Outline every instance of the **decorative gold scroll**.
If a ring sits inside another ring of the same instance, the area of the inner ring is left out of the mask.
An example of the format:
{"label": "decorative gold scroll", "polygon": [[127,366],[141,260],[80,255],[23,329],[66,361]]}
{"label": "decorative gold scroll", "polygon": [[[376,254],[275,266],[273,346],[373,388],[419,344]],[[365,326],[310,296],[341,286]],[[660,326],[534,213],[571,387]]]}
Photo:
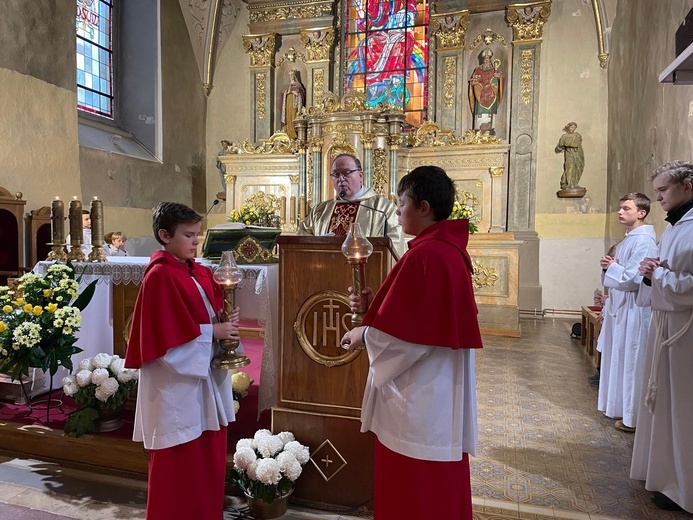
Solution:
{"label": "decorative gold scroll", "polygon": [[491,28],[487,28],[484,33],[478,35],[473,41],[469,49],[474,49],[483,42],[486,45],[490,45],[495,39],[505,47],[507,43],[503,36],[495,32]]}
{"label": "decorative gold scroll", "polygon": [[307,63],[329,62],[331,49],[334,42],[334,27],[323,27],[314,29],[301,30],[300,35],[300,42],[304,45],[307,55]]}
{"label": "decorative gold scroll", "polygon": [[520,79],[521,89],[521,99],[524,104],[529,104],[531,100],[532,80],[532,73],[533,49],[523,49],[521,53],[521,75]]}
{"label": "decorative gold scroll", "polygon": [[502,144],[502,140],[488,132],[483,132],[471,130],[467,130],[460,138],[456,137],[452,131],[443,131],[436,123],[426,121],[418,128],[407,136],[407,144],[412,147],[433,147],[444,146],[473,145]]}
{"label": "decorative gold scroll", "polygon": [[264,4],[260,8],[248,4],[249,18],[249,22],[252,24],[260,22],[294,19],[318,18],[332,15],[333,5],[332,1],[317,2],[296,1],[292,2],[277,2],[273,4]]}
{"label": "decorative gold scroll", "polygon": [[297,140],[292,140],[285,132],[277,132],[268,139],[261,140],[261,144],[256,146],[248,139],[239,144],[231,143],[225,147],[226,154],[289,154],[298,152],[298,144]]}
{"label": "decorative gold scroll", "polygon": [[248,35],[243,35],[243,46],[244,50],[250,57],[251,62],[249,67],[253,68],[268,67],[273,66],[273,59],[275,52],[276,41],[275,34],[269,33],[270,34]]}
{"label": "decorative gold scroll", "polygon": [[431,35],[436,36],[438,49],[463,49],[466,32],[470,22],[469,10],[463,10],[454,12],[431,15],[430,27]]}
{"label": "decorative gold scroll", "polygon": [[543,26],[548,19],[551,12],[551,0],[529,4],[515,4],[506,6],[506,18],[508,25],[512,27],[513,31],[513,42],[537,42],[542,40],[543,32]]}
{"label": "decorative gold scroll", "polygon": [[373,150],[373,174],[372,187],[375,192],[381,196],[385,196],[385,185],[387,181],[387,164],[386,160],[387,152],[382,148],[377,148]]}
{"label": "decorative gold scroll", "polygon": [[478,260],[474,259],[472,261],[473,270],[472,279],[473,288],[475,291],[483,287],[493,287],[499,279],[499,275],[497,270],[493,267],[485,266]]}
{"label": "decorative gold scroll", "polygon": [[265,118],[266,108],[266,92],[265,81],[266,77],[265,73],[260,73],[256,75],[256,108],[258,119],[262,120]]}
{"label": "decorative gold scroll", "polygon": [[319,100],[323,98],[324,94],[324,71],[322,68],[314,69],[313,81],[314,93],[313,95],[315,99]]}
{"label": "decorative gold scroll", "polygon": [[455,88],[456,83],[455,78],[456,58],[449,56],[444,59],[444,103],[447,108],[451,108],[454,106]]}

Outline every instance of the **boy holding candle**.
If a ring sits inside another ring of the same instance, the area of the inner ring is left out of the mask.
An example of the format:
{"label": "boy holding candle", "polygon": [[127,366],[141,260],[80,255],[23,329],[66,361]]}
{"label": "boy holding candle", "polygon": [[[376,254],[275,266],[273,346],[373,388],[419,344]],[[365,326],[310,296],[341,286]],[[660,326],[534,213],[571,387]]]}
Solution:
{"label": "boy holding candle", "polygon": [[226,426],[235,419],[230,371],[212,368],[210,364],[220,339],[239,339],[237,307],[228,322],[217,322],[216,316],[223,306],[223,292],[213,280],[211,271],[194,261],[202,217],[185,205],[169,202],[159,203],[152,214],[155,239],[165,247],[151,256],[136,302],[125,361],[127,367],[140,369],[133,439],[143,443],[149,454],[148,496],[146,516],[147,520],[163,520],[196,518],[216,520],[222,517],[226,468]]}
{"label": "boy holding candle", "polygon": [[[416,236],[408,243],[409,249],[396,264],[375,296],[369,288],[349,298],[354,311],[364,297],[369,308],[363,322],[365,326],[346,332],[341,344],[350,350],[365,345],[368,353],[370,368],[362,405],[362,430],[376,433],[374,465],[374,515],[377,520],[412,518],[434,518],[438,520],[472,520],[471,486],[468,454],[475,454],[477,433],[474,361],[474,349],[482,347],[471,278],[472,266],[466,247],[469,235],[469,221],[448,219],[456,196],[453,181],[437,166],[421,166],[404,176],[398,185],[399,203],[397,214],[404,233]],[[413,478],[416,492],[402,493],[402,475]]]}

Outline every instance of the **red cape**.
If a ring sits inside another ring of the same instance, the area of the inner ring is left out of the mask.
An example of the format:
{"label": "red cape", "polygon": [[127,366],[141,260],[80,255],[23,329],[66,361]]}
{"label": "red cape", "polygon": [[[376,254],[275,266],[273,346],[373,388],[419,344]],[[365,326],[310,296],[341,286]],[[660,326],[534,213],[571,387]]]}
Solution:
{"label": "red cape", "polygon": [[201,285],[216,312],[221,309],[223,302],[223,294],[219,286],[213,281],[211,270],[193,261],[180,262],[168,251],[156,251],[151,257],[136,301],[125,359],[125,366],[129,368],[140,368],[142,364],[164,356],[169,349],[191,341],[200,335],[200,324],[210,324],[209,316],[203,300],[193,278]]}
{"label": "red cape", "polygon": [[471,278],[472,264],[466,249],[469,235],[468,220],[446,220],[435,223],[409,242],[409,249],[396,264],[375,296],[365,317],[363,323],[404,341],[411,343],[452,348],[482,348],[482,343],[477,318],[478,309],[475,302]]}

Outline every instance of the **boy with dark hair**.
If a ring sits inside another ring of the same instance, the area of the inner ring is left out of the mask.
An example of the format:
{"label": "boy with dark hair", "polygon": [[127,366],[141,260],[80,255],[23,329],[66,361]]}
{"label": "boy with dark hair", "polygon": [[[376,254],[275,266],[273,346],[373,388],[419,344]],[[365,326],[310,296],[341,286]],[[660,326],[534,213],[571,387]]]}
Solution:
{"label": "boy with dark hair", "polygon": [[650,309],[636,306],[636,298],[642,277],[638,272],[640,263],[644,258],[657,255],[656,235],[653,226],[643,224],[650,208],[650,199],[641,193],[628,193],[619,200],[618,220],[626,228],[626,236],[616,247],[615,256],[606,255],[599,260],[603,271],[601,283],[610,290],[602,310],[603,324],[596,347],[601,353],[598,410],[615,419],[615,428],[631,433],[635,431],[639,397],[642,392],[642,379],[645,341],[650,320]]}
{"label": "boy with dark hair", "polygon": [[655,170],[651,176],[656,197],[667,214],[665,219],[669,224],[661,236],[658,257],[647,257],[640,264],[639,272],[643,279],[638,295],[638,304],[652,306],[652,319],[647,342],[644,370],[645,397],[640,403],[630,476],[634,479],[645,480],[645,488],[655,492],[652,501],[662,509],[673,510],[682,508],[693,514],[693,444],[690,437],[693,432],[693,407],[690,402],[693,392],[693,164],[683,161],[672,161]]}
{"label": "boy with dark hair", "polygon": [[217,519],[222,517],[226,468],[226,426],[235,419],[230,372],[210,367],[219,339],[238,339],[238,311],[237,307],[228,322],[217,322],[216,316],[223,303],[222,291],[213,280],[211,270],[194,262],[202,217],[190,208],[179,203],[163,202],[153,210],[153,228],[156,239],[165,247],[151,256],[136,302],[125,361],[127,367],[140,369],[133,439],[144,444],[149,453],[147,520],[186,518]]}
{"label": "boy with dark hair", "polygon": [[[416,237],[409,242],[409,249],[396,264],[375,296],[369,288],[350,297],[352,308],[357,308],[363,297],[369,306],[363,325],[347,332],[342,339],[342,345],[351,351],[364,343],[369,355],[370,368],[362,406],[362,431],[372,431],[376,434],[374,465],[374,516],[379,520],[410,518],[472,519],[471,489],[468,454],[475,455],[477,432],[474,363],[474,349],[482,347],[471,278],[472,264],[466,249],[469,233],[468,220],[447,220],[452,210],[455,194],[453,182],[441,168],[423,165],[404,176],[398,186],[399,202],[397,213],[403,231]],[[416,492],[402,493],[402,475],[413,478]]]}

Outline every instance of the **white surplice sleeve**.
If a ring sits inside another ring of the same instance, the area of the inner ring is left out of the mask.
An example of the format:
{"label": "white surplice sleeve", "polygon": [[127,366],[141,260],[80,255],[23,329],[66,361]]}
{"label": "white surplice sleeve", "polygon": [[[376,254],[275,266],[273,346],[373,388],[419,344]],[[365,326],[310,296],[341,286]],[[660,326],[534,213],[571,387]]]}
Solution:
{"label": "white surplice sleeve", "polygon": [[201,335],[189,342],[180,346],[169,349],[162,359],[162,364],[177,374],[190,377],[205,378],[208,376],[213,342],[213,328],[211,324],[200,324]]}

